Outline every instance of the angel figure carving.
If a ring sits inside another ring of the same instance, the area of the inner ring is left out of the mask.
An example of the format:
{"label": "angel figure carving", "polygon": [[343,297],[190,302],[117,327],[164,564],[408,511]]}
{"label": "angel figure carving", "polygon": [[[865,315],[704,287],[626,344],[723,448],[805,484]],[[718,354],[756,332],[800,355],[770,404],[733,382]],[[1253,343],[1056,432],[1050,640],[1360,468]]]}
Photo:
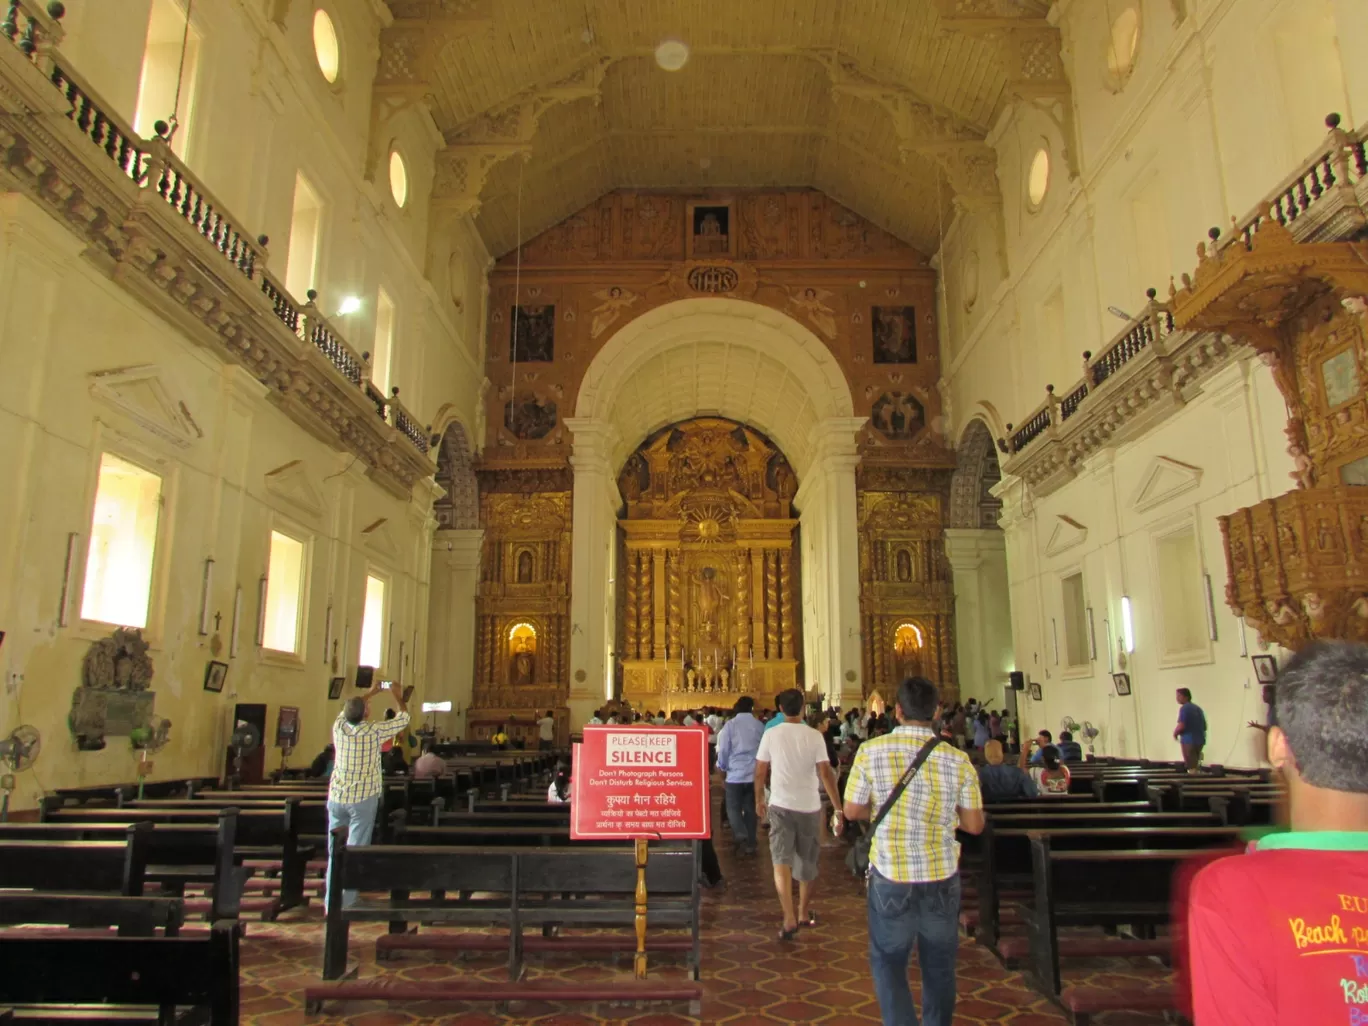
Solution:
{"label": "angel figure carving", "polygon": [[591,312],[592,316],[590,333],[592,338],[596,338],[618,321],[621,316],[640,299],[639,295],[617,286],[597,291],[591,295],[600,302]]}
{"label": "angel figure carving", "polygon": [[838,337],[834,312],[827,302],[834,294],[829,290],[812,287],[807,287],[790,293],[789,303],[796,311],[804,315],[826,337],[834,341]]}

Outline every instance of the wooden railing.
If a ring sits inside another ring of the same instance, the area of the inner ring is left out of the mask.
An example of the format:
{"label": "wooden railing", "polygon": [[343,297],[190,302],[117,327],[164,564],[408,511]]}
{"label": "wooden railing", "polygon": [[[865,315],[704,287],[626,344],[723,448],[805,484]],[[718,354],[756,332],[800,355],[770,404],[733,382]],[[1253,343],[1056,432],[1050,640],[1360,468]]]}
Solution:
{"label": "wooden railing", "polygon": [[[1288,227],[1312,214],[1335,213],[1326,201],[1335,196],[1365,217],[1368,213],[1360,210],[1366,198],[1356,195],[1368,185],[1368,127],[1356,135],[1340,129],[1340,115],[1333,114],[1325,118],[1329,133],[1323,145],[1293,174],[1284,180],[1245,218],[1235,220],[1227,234],[1215,227],[1207,234],[1216,249],[1238,243],[1250,246],[1269,209],[1281,224]],[[1147,307],[1129,322],[1095,358],[1091,352],[1084,351],[1084,376],[1060,401],[1055,398],[1053,385],[1046,385],[1047,398],[1019,428],[1007,423],[1007,436],[998,446],[1010,456],[1019,453],[1038,438],[1076,415],[1086,404],[1089,396],[1136,358],[1153,349],[1175,331],[1171,305],[1159,301],[1157,290],[1150,288]]]}
{"label": "wooden railing", "polygon": [[[300,308],[277,279],[265,271],[268,238],[250,234],[174,153],[164,133],[146,141],[116,115],[54,49],[61,36],[62,4],[53,2],[41,8],[32,0],[0,0],[6,12],[0,33],[46,76],[65,101],[68,119],[114,167],[148,197],[157,197],[227,264],[249,281],[258,281],[271,313],[291,334],[315,347],[343,379],[377,406],[378,415],[423,454],[429,451],[427,432],[397,399],[386,400],[369,385],[369,364],[340,335],[316,307],[316,292],[309,292],[309,303]],[[165,124],[158,122],[157,132],[166,133]]]}

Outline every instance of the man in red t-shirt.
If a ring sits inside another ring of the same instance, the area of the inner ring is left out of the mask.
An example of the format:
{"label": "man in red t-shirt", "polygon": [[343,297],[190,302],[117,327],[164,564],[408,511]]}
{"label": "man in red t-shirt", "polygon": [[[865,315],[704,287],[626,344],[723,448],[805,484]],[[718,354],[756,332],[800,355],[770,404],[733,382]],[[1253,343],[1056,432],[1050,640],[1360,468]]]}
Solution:
{"label": "man in red t-shirt", "polygon": [[1193,880],[1187,920],[1195,1025],[1200,1026],[1258,1026],[1329,1024],[1368,1026],[1368,732],[1368,645],[1323,641],[1298,652],[1280,676],[1268,734],[1268,757],[1287,783],[1290,831],[1263,838],[1245,854],[1220,859],[1200,871]]}

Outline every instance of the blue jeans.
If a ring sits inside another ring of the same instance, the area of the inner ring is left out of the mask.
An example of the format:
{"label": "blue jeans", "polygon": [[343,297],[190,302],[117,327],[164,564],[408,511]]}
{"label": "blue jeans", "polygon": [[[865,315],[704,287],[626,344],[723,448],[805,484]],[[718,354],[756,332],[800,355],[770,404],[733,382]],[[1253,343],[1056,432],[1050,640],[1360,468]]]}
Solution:
{"label": "blue jeans", "polygon": [[868,916],[871,972],[884,1026],[917,1026],[918,1020],[908,981],[909,956],[915,944],[921,969],[923,1022],[928,1026],[951,1026],[956,1002],[956,967],[961,886],[958,874],[942,881],[923,883],[900,883],[889,880],[871,869],[868,891]]}
{"label": "blue jeans", "polygon": [[[347,840],[348,847],[370,845],[376,816],[381,798],[377,796],[354,803],[342,803],[329,800],[327,804],[329,827],[329,855],[331,856],[333,838],[332,831],[345,825],[348,829]],[[358,891],[348,890],[343,892],[343,907],[354,905],[358,898]],[[326,887],[326,895],[331,895],[331,858],[329,858]]]}
{"label": "blue jeans", "polygon": [[725,787],[726,815],[733,834],[733,838],[738,848],[748,850],[755,849],[757,845],[757,823],[755,807],[755,791],[753,782],[728,783]]}

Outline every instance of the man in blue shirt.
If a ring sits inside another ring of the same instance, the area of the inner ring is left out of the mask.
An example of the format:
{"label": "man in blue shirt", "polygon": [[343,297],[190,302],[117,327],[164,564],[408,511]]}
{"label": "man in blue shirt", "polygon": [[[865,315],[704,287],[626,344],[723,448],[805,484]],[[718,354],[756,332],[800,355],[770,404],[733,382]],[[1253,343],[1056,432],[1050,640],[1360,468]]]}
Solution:
{"label": "man in blue shirt", "polygon": [[1207,726],[1203,710],[1193,702],[1190,689],[1180,687],[1175,693],[1180,708],[1173,737],[1180,742],[1184,763],[1189,773],[1197,773],[1199,767],[1206,738]]}
{"label": "man in blue shirt", "polygon": [[1062,731],[1057,747],[1060,751],[1061,759],[1067,762],[1076,761],[1083,761],[1084,757],[1081,745],[1073,739],[1072,732]]}
{"label": "man in blue shirt", "polygon": [[727,819],[731,827],[739,855],[755,855],[757,851],[757,827],[754,781],[756,765],[756,756],[765,727],[753,715],[754,699],[745,695],[736,702],[733,716],[719,732],[717,744],[717,768],[725,774],[725,796]]}
{"label": "man in blue shirt", "polygon": [[1035,741],[1035,747],[1029,759],[1030,763],[1041,763],[1043,760],[1043,752],[1045,748],[1053,744],[1053,737],[1051,731],[1043,729],[1039,731]]}

